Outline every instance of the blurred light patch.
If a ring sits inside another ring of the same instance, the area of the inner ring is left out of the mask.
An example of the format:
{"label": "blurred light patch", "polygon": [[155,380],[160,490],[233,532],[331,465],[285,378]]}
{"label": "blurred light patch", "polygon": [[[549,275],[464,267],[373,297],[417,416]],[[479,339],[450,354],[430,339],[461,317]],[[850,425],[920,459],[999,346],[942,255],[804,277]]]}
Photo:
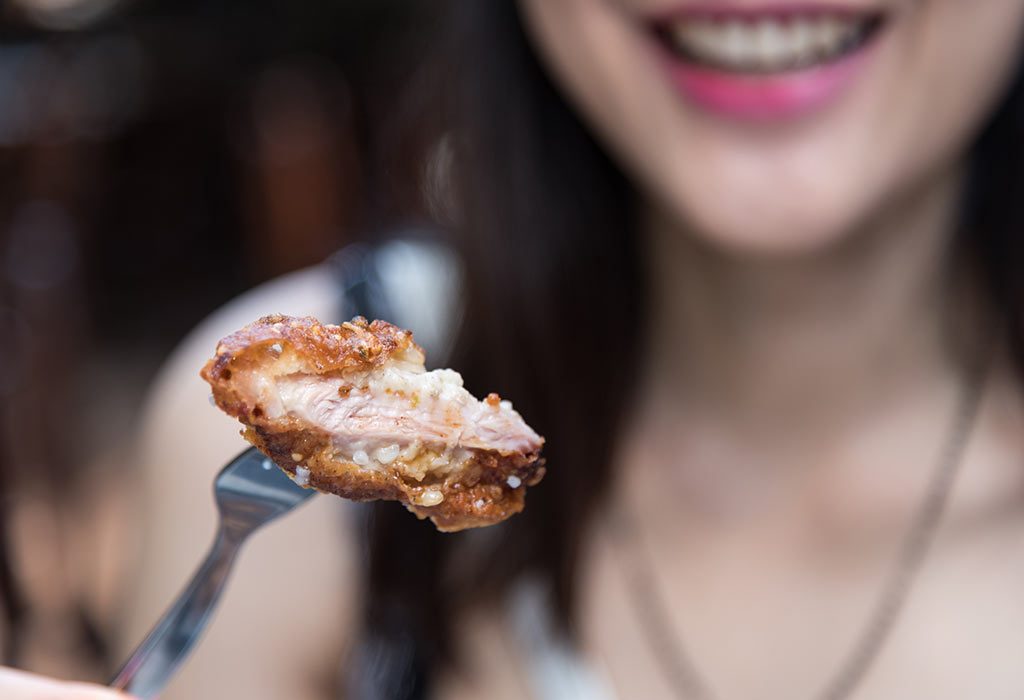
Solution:
{"label": "blurred light patch", "polygon": [[4,253],[4,270],[6,279],[15,287],[33,291],[46,291],[67,283],[79,265],[80,255],[74,224],[68,213],[59,203],[43,200],[24,203],[16,213],[8,232],[6,249]]}
{"label": "blurred light patch", "polygon": [[97,140],[111,137],[139,113],[143,105],[147,69],[145,56],[137,41],[131,38],[112,36],[83,41],[58,47],[36,44],[0,46],[0,146],[14,146],[43,141]]}
{"label": "blurred light patch", "polygon": [[119,0],[14,0],[13,4],[23,12],[29,21],[40,27],[53,30],[68,31],[83,29],[104,16],[117,4]]}
{"label": "blurred light patch", "polygon": [[28,326],[24,319],[13,309],[0,305],[0,327],[4,328],[4,342],[0,344],[0,399],[9,400],[23,384],[26,367],[25,349],[27,345],[30,334]]}
{"label": "blurred light patch", "polygon": [[257,81],[253,97],[253,117],[258,146],[263,157],[278,165],[286,165],[302,161],[311,155],[330,148],[333,134],[322,88],[317,83],[310,71],[297,67],[276,66],[270,69]]}

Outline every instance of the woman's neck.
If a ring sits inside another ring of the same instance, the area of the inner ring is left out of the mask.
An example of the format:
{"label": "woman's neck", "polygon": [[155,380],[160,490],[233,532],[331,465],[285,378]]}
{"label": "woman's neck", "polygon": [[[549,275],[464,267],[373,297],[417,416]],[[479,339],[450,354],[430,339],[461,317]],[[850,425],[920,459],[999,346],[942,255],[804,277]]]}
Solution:
{"label": "woman's neck", "polygon": [[712,249],[655,212],[650,215],[650,263],[653,275],[650,351],[648,394],[710,420],[727,421],[734,430],[781,435],[826,431],[915,388],[953,381],[958,371],[948,343],[952,288],[948,262],[960,177],[950,174],[827,249],[792,257],[748,257]]}

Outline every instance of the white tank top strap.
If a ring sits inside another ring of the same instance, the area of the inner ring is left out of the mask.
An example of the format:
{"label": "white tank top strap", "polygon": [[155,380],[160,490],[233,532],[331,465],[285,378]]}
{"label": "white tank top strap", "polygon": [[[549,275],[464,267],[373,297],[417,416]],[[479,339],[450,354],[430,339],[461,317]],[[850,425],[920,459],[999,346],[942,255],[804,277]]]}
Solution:
{"label": "white tank top strap", "polygon": [[545,585],[534,579],[526,579],[515,587],[508,598],[506,618],[527,666],[526,671],[534,697],[538,700],[616,700],[611,685],[596,666],[583,657],[558,629],[551,613],[550,596]]}

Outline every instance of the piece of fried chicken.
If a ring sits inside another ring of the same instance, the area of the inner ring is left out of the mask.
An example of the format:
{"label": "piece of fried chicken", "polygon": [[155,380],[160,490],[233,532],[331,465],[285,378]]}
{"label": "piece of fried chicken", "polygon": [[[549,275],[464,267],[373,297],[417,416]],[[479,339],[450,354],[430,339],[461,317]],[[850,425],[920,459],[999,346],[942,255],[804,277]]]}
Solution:
{"label": "piece of fried chicken", "polygon": [[380,320],[368,323],[361,316],[340,325],[325,325],[312,318],[277,316],[267,316],[223,339],[200,374],[211,385],[215,404],[247,426],[242,435],[302,485],[356,500],[390,499],[399,501],[420,517],[429,517],[442,532],[498,523],[523,509],[525,489],[539,482],[545,472],[540,452],[544,442],[509,404],[493,393],[481,402],[463,388],[461,375],[447,368],[425,372],[423,350],[415,344],[411,333]]}

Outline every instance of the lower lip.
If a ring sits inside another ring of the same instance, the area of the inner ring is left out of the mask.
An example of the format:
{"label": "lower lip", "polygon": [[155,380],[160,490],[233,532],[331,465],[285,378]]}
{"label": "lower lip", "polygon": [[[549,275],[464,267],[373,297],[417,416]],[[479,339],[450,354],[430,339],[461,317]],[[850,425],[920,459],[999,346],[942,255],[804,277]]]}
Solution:
{"label": "lower lip", "polygon": [[790,72],[768,75],[731,73],[686,63],[662,48],[663,60],[673,84],[688,102],[711,113],[743,121],[770,122],[796,119],[822,109],[839,98],[865,69],[869,55],[877,42],[873,39],[841,59],[830,63]]}

